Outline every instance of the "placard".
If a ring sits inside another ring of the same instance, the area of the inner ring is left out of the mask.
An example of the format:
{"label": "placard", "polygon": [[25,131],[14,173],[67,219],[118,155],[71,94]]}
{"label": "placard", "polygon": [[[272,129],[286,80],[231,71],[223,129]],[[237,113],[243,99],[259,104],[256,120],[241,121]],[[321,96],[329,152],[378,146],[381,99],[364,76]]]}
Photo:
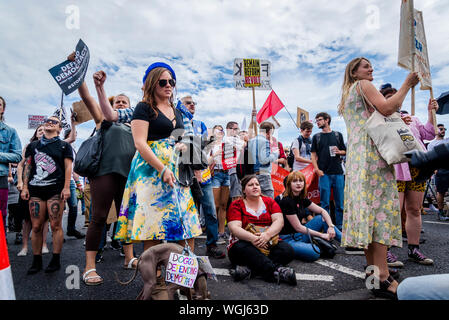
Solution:
{"label": "placard", "polygon": [[319,179],[316,173],[312,164],[309,164],[308,166],[301,170],[300,171],[305,175],[307,190],[307,195],[308,199],[318,205],[320,205],[320,196],[319,187],[318,185]]}
{"label": "placard", "polygon": [[28,115],[28,129],[37,129],[40,125],[44,124],[47,118],[46,116],[40,115]]}
{"label": "placard", "polygon": [[72,105],[72,109],[75,114],[75,124],[80,124],[88,121],[93,119],[93,118],[83,101],[77,101],[79,102],[74,102]]}
{"label": "placard", "polygon": [[83,83],[88,66],[89,62],[90,55],[89,50],[85,43],[80,39],[76,47],[75,52],[75,60],[71,61],[67,60],[60,64],[51,68],[49,71],[66,96],[79,88],[79,86]]}
{"label": "placard", "polygon": [[297,125],[299,128],[301,124],[306,121],[309,121],[309,112],[299,107],[297,107]]}
{"label": "placard", "polygon": [[165,270],[166,274],[165,281],[177,284],[178,285],[190,288],[193,288],[198,272],[199,268],[197,259],[195,257],[174,253],[172,252],[169,259]]}
{"label": "placard", "polygon": [[269,60],[257,59],[247,59],[237,58],[234,60],[233,73],[234,85],[237,90],[252,90],[253,88],[259,90],[271,90],[271,63]]}
{"label": "placard", "polygon": [[274,189],[274,197],[276,197],[280,194],[284,192],[285,189],[283,183],[284,179],[288,176],[290,172],[287,170],[273,163],[272,166],[271,178],[273,187]]}
{"label": "placard", "polygon": [[223,168],[224,170],[228,170],[236,167],[237,165],[237,153],[236,148],[233,144],[225,142],[223,143],[222,144],[222,162]]}

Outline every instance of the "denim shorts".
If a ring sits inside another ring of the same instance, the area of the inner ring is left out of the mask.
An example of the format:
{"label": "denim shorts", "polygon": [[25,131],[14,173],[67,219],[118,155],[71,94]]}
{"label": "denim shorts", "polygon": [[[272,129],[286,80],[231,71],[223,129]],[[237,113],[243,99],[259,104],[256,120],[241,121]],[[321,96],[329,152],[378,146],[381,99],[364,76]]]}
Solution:
{"label": "denim shorts", "polygon": [[214,171],[214,174],[212,178],[212,188],[229,187],[230,185],[230,177],[228,172],[216,171]]}

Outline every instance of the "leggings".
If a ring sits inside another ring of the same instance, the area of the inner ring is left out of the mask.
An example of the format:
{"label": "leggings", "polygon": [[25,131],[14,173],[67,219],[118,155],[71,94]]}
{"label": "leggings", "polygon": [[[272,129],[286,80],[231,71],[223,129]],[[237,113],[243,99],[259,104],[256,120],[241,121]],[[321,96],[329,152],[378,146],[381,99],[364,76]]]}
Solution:
{"label": "leggings", "polygon": [[93,178],[90,181],[92,208],[92,217],[87,231],[86,242],[86,251],[98,251],[101,240],[104,227],[106,223],[108,214],[113,201],[114,199],[117,213],[119,213],[127,178],[115,173],[109,174]]}
{"label": "leggings", "polygon": [[250,269],[253,275],[258,275],[263,277],[265,281],[273,282],[274,278],[273,274],[276,269],[281,266],[286,265],[294,259],[294,252],[292,247],[283,241],[279,241],[277,245],[270,250],[270,254],[266,256],[250,242],[241,240],[239,240],[229,249],[228,256],[232,264],[246,266]]}

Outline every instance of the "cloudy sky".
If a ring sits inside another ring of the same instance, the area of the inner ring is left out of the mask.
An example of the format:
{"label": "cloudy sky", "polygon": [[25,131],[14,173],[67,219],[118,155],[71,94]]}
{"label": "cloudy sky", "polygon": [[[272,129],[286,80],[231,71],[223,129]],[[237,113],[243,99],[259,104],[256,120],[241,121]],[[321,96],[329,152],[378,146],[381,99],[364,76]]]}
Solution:
{"label": "cloudy sky", "polygon": [[[177,98],[190,93],[198,104],[196,118],[204,121],[208,127],[232,120],[242,123],[245,116],[249,124],[252,102],[251,91],[239,91],[234,88],[232,67],[235,58],[257,58],[270,60],[272,68],[271,80],[273,89],[296,120],[296,107],[309,110],[311,117],[322,110],[332,115],[332,128],[346,133],[344,122],[336,113],[345,66],[353,57],[364,56],[370,59],[374,67],[374,85],[378,87],[387,81],[399,88],[408,73],[397,66],[400,13],[400,0],[344,0],[340,1],[310,0],[254,0],[222,1],[218,0],[160,1],[105,0],[89,1],[14,1],[0,0],[0,41],[2,45],[0,52],[0,95],[6,99],[6,122],[17,129],[24,145],[34,131],[27,129],[27,115],[50,115],[60,103],[61,91],[47,69],[64,61],[80,38],[89,46],[91,56],[86,82],[92,94],[96,97],[91,74],[98,70],[105,70],[108,76],[105,86],[109,95],[126,93],[134,106],[141,98],[141,79],[148,65],[157,61],[168,62],[177,74]],[[415,0],[415,8],[423,11],[435,98],[449,89],[449,44],[447,37],[449,26],[449,3],[444,0]],[[278,132],[279,140],[288,146],[299,133],[285,109],[281,110],[276,117],[282,126]],[[427,118],[426,110],[429,91],[416,91],[416,114],[424,123]],[[80,142],[89,135],[93,127],[93,121],[78,126]],[[256,104],[258,110],[267,98],[269,91],[256,91]],[[68,110],[74,102],[80,100],[78,92],[65,97],[65,105]],[[449,115],[437,116],[437,121],[449,125]],[[410,111],[410,96],[404,101],[404,108]]]}

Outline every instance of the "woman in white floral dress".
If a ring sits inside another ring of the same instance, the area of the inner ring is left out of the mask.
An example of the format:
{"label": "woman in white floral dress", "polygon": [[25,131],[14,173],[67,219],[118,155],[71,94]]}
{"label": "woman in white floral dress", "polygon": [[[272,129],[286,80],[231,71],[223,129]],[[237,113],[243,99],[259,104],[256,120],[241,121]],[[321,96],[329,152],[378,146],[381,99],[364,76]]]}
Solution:
{"label": "woman in white floral dress", "polygon": [[394,96],[387,100],[378,91],[371,82],[373,70],[370,61],[363,57],[352,60],[346,67],[339,112],[344,118],[347,127],[348,141],[346,169],[345,198],[343,217],[342,246],[350,247],[363,248],[365,253],[368,266],[375,266],[379,272],[380,288],[372,290],[375,295],[392,299],[396,299],[396,289],[398,284],[389,274],[386,258],[388,246],[402,246],[400,213],[399,208],[399,201],[393,166],[389,166],[378,152],[373,142],[366,132],[365,125],[366,121],[374,110],[373,105],[381,114],[390,115],[398,110],[406,96],[409,89],[418,83],[418,78],[416,73],[409,74],[401,88]]}

